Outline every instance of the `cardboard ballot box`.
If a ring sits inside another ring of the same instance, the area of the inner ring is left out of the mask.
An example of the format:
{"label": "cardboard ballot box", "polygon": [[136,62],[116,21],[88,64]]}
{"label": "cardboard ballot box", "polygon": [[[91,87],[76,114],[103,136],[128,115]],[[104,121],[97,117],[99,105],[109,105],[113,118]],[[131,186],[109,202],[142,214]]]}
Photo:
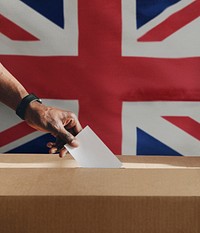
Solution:
{"label": "cardboard ballot box", "polygon": [[116,169],[104,169],[82,168],[78,167],[76,162],[69,156],[65,158],[61,159],[57,156],[48,155],[14,154],[2,154],[0,157],[0,233],[118,233],[191,233],[200,233],[200,157],[181,157],[118,156],[123,163],[124,168]]}

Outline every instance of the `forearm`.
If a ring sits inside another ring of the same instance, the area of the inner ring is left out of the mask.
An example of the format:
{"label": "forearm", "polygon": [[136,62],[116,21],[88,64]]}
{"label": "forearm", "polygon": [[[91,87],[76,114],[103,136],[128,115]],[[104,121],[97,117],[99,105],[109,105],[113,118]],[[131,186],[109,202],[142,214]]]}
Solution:
{"label": "forearm", "polygon": [[28,93],[25,88],[21,85],[9,71],[0,63],[0,101],[2,102],[14,110],[16,110],[18,104],[19,104],[23,97],[25,97]]}
{"label": "forearm", "polygon": [[[32,94],[28,95],[29,94],[19,81],[0,63],[0,102],[2,102],[11,108],[16,111],[17,115],[26,121],[28,125],[29,125],[37,130],[50,133],[56,137],[57,139],[56,143],[51,143],[50,152],[52,153],[59,152],[61,158],[68,152],[64,146],[67,143],[74,147],[79,146],[75,135],[79,133],[83,129],[75,114],[69,111],[58,109],[41,104],[38,98]],[[23,97],[28,96],[25,98]]]}

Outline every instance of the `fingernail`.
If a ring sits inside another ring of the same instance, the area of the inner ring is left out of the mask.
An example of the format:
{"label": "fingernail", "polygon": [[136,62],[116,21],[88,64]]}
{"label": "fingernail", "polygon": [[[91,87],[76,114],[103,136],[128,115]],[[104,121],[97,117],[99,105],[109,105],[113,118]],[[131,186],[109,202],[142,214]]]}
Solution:
{"label": "fingernail", "polygon": [[74,147],[78,147],[79,145],[78,141],[75,139],[73,139],[70,143],[70,145]]}

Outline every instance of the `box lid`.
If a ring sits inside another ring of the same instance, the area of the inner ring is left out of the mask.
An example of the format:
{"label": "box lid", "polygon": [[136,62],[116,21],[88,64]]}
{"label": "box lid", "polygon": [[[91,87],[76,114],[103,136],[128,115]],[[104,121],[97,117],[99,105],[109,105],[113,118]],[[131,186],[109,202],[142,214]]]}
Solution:
{"label": "box lid", "polygon": [[169,157],[161,156],[118,156],[123,163],[125,168],[117,169],[102,169],[80,168],[70,155],[61,160],[58,156],[47,155],[15,154],[4,154],[0,156],[0,195],[43,195],[76,196],[200,196],[200,157],[185,157],[173,156]]}

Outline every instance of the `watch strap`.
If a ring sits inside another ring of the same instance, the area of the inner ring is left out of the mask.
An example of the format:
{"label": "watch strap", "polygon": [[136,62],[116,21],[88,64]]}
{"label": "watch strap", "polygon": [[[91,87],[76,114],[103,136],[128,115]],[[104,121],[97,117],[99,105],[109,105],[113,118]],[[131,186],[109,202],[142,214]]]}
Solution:
{"label": "watch strap", "polygon": [[31,102],[36,101],[40,103],[42,103],[41,99],[37,97],[37,96],[32,93],[30,94],[29,94],[23,98],[19,104],[16,109],[16,113],[20,118],[24,120],[25,118],[25,113],[28,106]]}

